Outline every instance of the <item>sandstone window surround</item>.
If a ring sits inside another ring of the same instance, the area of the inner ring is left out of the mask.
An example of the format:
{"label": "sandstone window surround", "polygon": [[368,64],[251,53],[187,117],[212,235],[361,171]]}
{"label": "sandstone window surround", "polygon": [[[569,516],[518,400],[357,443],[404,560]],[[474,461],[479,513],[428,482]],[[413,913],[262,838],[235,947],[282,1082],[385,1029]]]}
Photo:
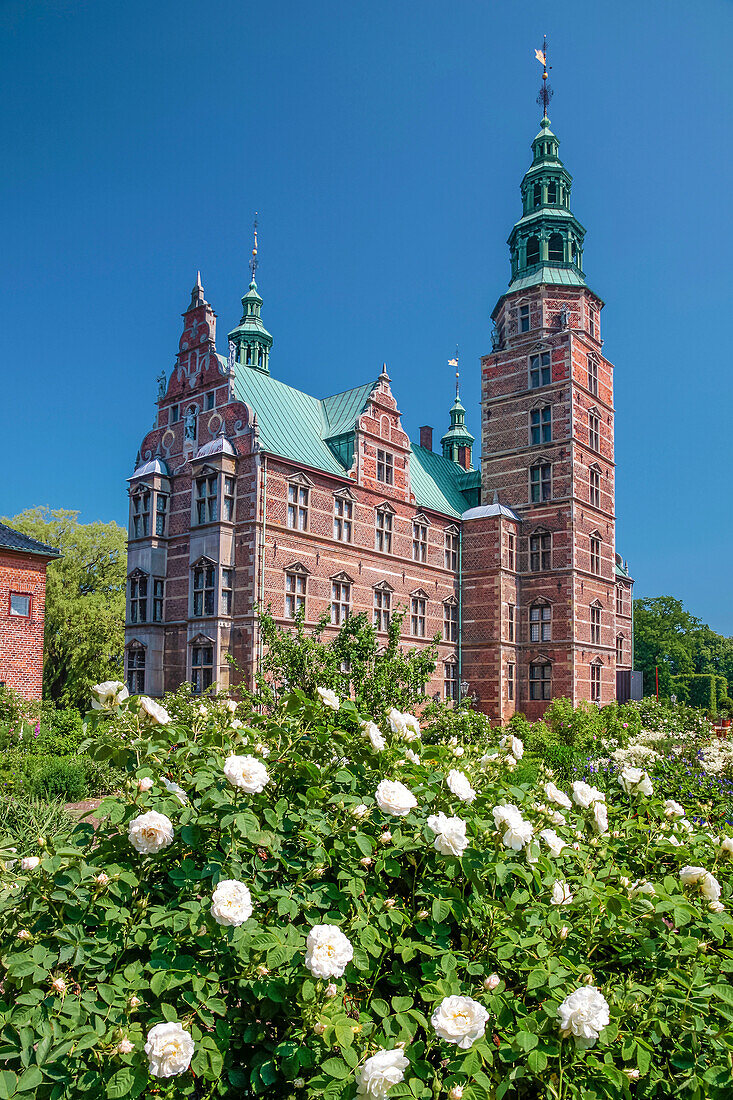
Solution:
{"label": "sandstone window surround", "polygon": [[600,532],[594,530],[589,537],[589,546],[590,572],[597,576],[601,576],[601,550],[602,538]]}
{"label": "sandstone window surround", "polygon": [[507,606],[507,640],[510,642],[515,642],[516,638],[516,605],[510,602]]}
{"label": "sandstone window surround", "polygon": [[214,684],[214,661],[216,646],[213,638],[199,634],[189,643],[191,653],[190,662],[190,680],[192,687],[192,694],[201,695]]}
{"label": "sandstone window surround", "polygon": [[350,617],[351,607],[352,587],[353,583],[352,578],[343,571],[331,577],[331,624],[339,627]]}
{"label": "sandstone window surround", "polygon": [[385,502],[377,507],[375,511],[375,549],[380,552],[387,553],[392,553],[392,539],[395,511],[389,504]]}
{"label": "sandstone window surround", "polygon": [[593,408],[588,411],[588,436],[590,448],[596,452],[600,452],[600,418],[597,409]]}
{"label": "sandstone window surround", "polygon": [[235,576],[233,567],[229,565],[221,565],[209,558],[203,557],[195,562],[191,568],[191,587],[190,614],[192,618],[212,618],[220,615],[231,616],[233,612],[234,582]]}
{"label": "sandstone window surround", "polygon": [[411,633],[413,637],[424,638],[426,635],[426,626],[428,595],[423,589],[419,589],[410,594],[410,607]]}
{"label": "sandstone window surround", "polygon": [[552,566],[552,538],[551,533],[539,528],[529,538],[529,567],[531,572],[537,572],[550,570]]}
{"label": "sandstone window surround", "polygon": [[601,641],[601,628],[602,606],[599,601],[595,601],[590,607],[590,641],[592,645],[600,645]]}
{"label": "sandstone window surround", "polygon": [[144,623],[148,621],[148,597],[149,575],[140,570],[135,570],[129,577],[129,623]]}
{"label": "sandstone window surround", "polygon": [[392,453],[386,450],[381,449],[377,449],[376,474],[377,480],[387,485],[392,485],[394,482],[394,457]]}
{"label": "sandstone window surround", "polygon": [[531,662],[529,669],[529,696],[531,701],[544,700],[550,700],[552,696],[552,665],[548,658],[543,657]]}
{"label": "sandstone window surround", "polygon": [[392,600],[393,590],[387,582],[383,581],[373,586],[373,624],[378,631],[382,632],[386,632],[389,628],[392,606]]}
{"label": "sandstone window surround", "polygon": [[515,697],[515,662],[508,662],[506,668],[507,696],[508,701],[513,701]]}
{"label": "sandstone window surround", "polygon": [[195,478],[195,512],[194,521],[196,525],[200,525],[217,522],[219,518],[219,475],[217,471],[208,471]]}
{"label": "sandstone window surround", "polygon": [[552,442],[552,409],[550,405],[545,405],[530,410],[529,418],[530,422],[529,428],[530,434],[530,445],[536,445]]}
{"label": "sandstone window surround", "polygon": [[529,642],[545,642],[552,640],[552,608],[549,602],[540,599],[531,605],[529,611]]}
{"label": "sandstone window surround", "polygon": [[139,484],[133,491],[131,497],[131,518],[130,529],[131,537],[135,539],[150,536],[150,522],[153,493],[149,485]]}
{"label": "sandstone window surround", "polygon": [[589,469],[589,496],[591,507],[600,508],[601,502],[601,467],[594,463]]}
{"label": "sandstone window surround", "polygon": [[587,357],[587,375],[588,389],[594,396],[598,396],[599,392],[599,366],[597,358],[590,353]]}
{"label": "sandstone window surround", "polygon": [[541,503],[552,499],[552,465],[549,461],[541,460],[530,467],[529,477],[530,503]]}
{"label": "sandstone window surround", "polygon": [[306,618],[307,581],[309,572],[301,562],[296,562],[285,568],[285,595],[284,612],[286,618],[293,619],[300,613]]}
{"label": "sandstone window surround", "polygon": [[443,637],[445,641],[455,643],[458,639],[458,600],[454,597],[448,597],[443,603]]}
{"label": "sandstone window surround", "polygon": [[623,615],[624,608],[623,605],[623,585],[616,585],[616,615]]}
{"label": "sandstone window surround", "polygon": [[146,656],[146,647],[137,640],[133,640],[126,646],[126,656],[127,674],[126,679],[128,691],[132,695],[144,694],[145,690]]}
{"label": "sandstone window surround", "polygon": [[458,572],[459,540],[459,532],[456,526],[452,525],[445,529],[444,536],[444,560],[445,568],[453,572]]}
{"label": "sandstone window surround", "polygon": [[516,552],[516,535],[511,532],[508,535],[508,569],[511,571],[516,572],[517,567]]}
{"label": "sandstone window surround", "polygon": [[354,498],[348,489],[338,490],[334,495],[333,535],[336,541],[352,543],[353,534]]}
{"label": "sandstone window surround", "polygon": [[299,474],[292,477],[288,480],[287,493],[287,505],[286,522],[288,528],[300,531],[308,531],[309,527],[310,499],[311,483],[304,475]]}
{"label": "sandstone window surround", "polygon": [[545,351],[531,355],[529,359],[529,383],[531,389],[540,388],[550,384],[551,380],[551,356],[549,351]]}
{"label": "sandstone window surround", "polygon": [[617,665],[624,665],[624,660],[625,638],[623,634],[618,634],[616,640],[616,659]]}
{"label": "sandstone window surround", "polygon": [[451,657],[443,662],[444,686],[444,697],[445,701],[456,701],[458,698],[458,665],[456,657]]}
{"label": "sandstone window surround", "polygon": [[419,514],[413,519],[412,538],[412,556],[414,561],[421,563],[426,563],[428,556],[428,533],[429,521],[424,515]]}
{"label": "sandstone window surround", "polygon": [[592,702],[599,702],[601,699],[602,663],[599,659],[591,663],[590,668],[590,694]]}
{"label": "sandstone window surround", "polygon": [[520,333],[528,332],[530,329],[530,307],[528,303],[520,303],[518,310],[518,328]]}

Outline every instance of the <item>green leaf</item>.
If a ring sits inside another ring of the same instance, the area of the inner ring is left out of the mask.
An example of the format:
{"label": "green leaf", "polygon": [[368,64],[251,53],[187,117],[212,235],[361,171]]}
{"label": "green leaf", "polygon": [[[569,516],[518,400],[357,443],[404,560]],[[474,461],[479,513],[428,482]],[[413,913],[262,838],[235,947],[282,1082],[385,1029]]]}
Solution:
{"label": "green leaf", "polygon": [[538,1040],[537,1035],[527,1031],[522,1031],[515,1036],[513,1042],[519,1049],[526,1052],[531,1050],[538,1045]]}
{"label": "green leaf", "polygon": [[334,1058],[329,1058],[322,1064],[321,1069],[334,1078],[340,1080],[344,1080],[351,1076],[352,1070],[342,1059]]}
{"label": "green leaf", "polygon": [[17,1086],[17,1092],[27,1092],[32,1090],[36,1090],[43,1080],[43,1076],[40,1070],[37,1066],[30,1066],[23,1074],[19,1080]]}
{"label": "green leaf", "polygon": [[548,1063],[548,1059],[545,1053],[540,1050],[534,1049],[529,1052],[527,1060],[528,1067],[530,1071],[536,1074],[542,1073],[546,1068]]}
{"label": "green leaf", "polygon": [[0,1100],[7,1100],[15,1093],[17,1081],[16,1075],[12,1071],[6,1070],[0,1070]]}
{"label": "green leaf", "polygon": [[435,898],[432,903],[432,918],[437,923],[441,923],[446,920],[450,912],[450,902],[442,898]]}

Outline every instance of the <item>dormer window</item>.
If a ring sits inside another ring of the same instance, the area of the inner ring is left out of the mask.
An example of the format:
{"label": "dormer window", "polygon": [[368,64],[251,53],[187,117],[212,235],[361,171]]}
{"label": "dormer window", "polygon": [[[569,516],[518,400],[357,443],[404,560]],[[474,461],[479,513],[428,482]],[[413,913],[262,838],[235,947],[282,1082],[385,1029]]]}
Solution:
{"label": "dormer window", "polygon": [[306,531],[308,527],[309,499],[309,486],[298,482],[293,482],[288,485],[287,522],[287,526],[295,530]]}
{"label": "dormer window", "polygon": [[394,463],[393,456],[390,452],[379,449],[377,451],[377,480],[388,485],[393,485],[393,469]]}

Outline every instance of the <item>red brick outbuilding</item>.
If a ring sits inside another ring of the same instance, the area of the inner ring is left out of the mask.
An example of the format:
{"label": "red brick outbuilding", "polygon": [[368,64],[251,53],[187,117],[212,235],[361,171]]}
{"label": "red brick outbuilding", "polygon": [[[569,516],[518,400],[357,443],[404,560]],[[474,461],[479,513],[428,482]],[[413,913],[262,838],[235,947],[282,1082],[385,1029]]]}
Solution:
{"label": "red brick outbuilding", "polygon": [[60,556],[60,551],[0,523],[0,685],[17,691],[27,699],[40,699],[42,692],[46,587],[46,571],[48,562]]}

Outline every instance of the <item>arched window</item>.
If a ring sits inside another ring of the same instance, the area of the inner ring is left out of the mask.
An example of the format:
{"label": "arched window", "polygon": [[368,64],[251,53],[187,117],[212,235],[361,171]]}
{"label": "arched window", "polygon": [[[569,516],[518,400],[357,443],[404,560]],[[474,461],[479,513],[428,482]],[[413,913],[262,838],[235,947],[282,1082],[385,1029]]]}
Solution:
{"label": "arched window", "polygon": [[551,700],[552,673],[552,667],[550,663],[546,661],[538,661],[530,664],[529,675],[529,684],[530,700]]}
{"label": "arched window", "polygon": [[564,244],[562,236],[558,233],[550,235],[548,255],[551,262],[563,262],[564,258]]}
{"label": "arched window", "polygon": [[539,207],[541,204],[541,183],[535,183],[533,190],[533,201],[534,207]]}
{"label": "arched window", "polygon": [[527,266],[531,266],[539,263],[540,259],[540,243],[538,238],[534,236],[529,239],[527,243],[526,260]]}
{"label": "arched window", "polygon": [[556,181],[550,181],[548,185],[547,200],[548,204],[557,204],[557,192],[558,190]]}

